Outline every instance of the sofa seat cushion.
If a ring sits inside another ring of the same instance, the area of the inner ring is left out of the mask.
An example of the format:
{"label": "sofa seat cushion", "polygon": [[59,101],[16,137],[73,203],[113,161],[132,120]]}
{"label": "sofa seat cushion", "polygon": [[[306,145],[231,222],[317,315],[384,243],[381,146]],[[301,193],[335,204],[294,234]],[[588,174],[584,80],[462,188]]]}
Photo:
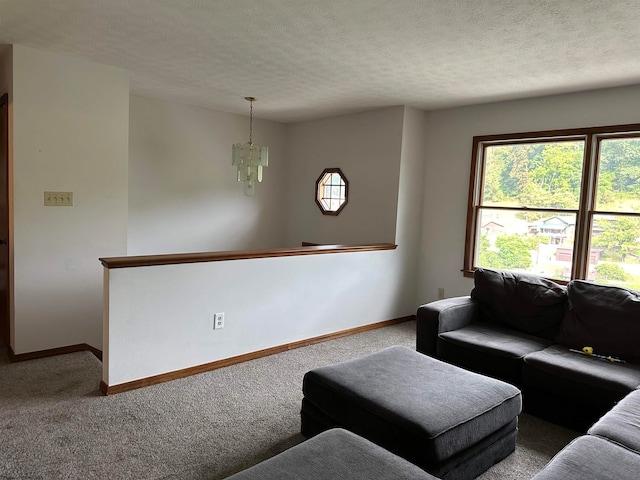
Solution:
{"label": "sofa seat cushion", "polygon": [[532,387],[541,390],[546,390],[567,398],[572,398],[580,402],[585,402],[603,405],[612,405],[640,385],[640,366],[626,363],[612,363],[570,351],[561,345],[553,345],[541,351],[535,352],[525,356],[523,370],[523,382],[525,389]]}
{"label": "sofa seat cushion", "polygon": [[565,287],[549,280],[534,275],[478,268],[474,274],[474,287],[471,293],[471,297],[479,302],[479,320],[513,329],[522,333],[554,340],[565,313],[567,297]]}
{"label": "sofa seat cushion", "polygon": [[637,452],[640,454],[640,390],[635,390],[628,395],[589,429],[588,433],[594,435],[600,436],[620,444]]}
{"label": "sofa seat cushion", "polygon": [[476,322],[460,329],[447,332],[440,334],[438,338],[437,351],[438,357],[450,363],[516,384],[520,384],[523,357],[533,352],[540,351],[551,345],[552,341],[517,332],[513,330],[490,324]]}
{"label": "sofa seat cushion", "polygon": [[640,292],[633,291],[613,286],[601,285],[579,280],[575,280],[569,283],[567,290],[570,307],[563,320],[557,336],[557,343],[579,350],[588,346],[593,348],[594,353],[621,358],[629,362],[640,364]]}
{"label": "sofa seat cushion", "polygon": [[637,454],[621,446],[595,436],[586,435],[579,437],[562,450],[541,470],[530,480],[583,480],[587,479],[608,480],[637,480],[639,475],[640,459]]}

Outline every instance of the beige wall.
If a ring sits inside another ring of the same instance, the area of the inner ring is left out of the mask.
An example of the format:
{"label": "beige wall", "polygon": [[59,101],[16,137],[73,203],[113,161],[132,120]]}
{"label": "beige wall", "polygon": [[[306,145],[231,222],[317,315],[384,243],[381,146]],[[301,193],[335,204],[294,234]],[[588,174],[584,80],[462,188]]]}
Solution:
{"label": "beige wall", "polygon": [[[290,209],[288,231],[288,242],[293,245],[306,241],[317,243],[351,244],[395,241],[396,216],[404,108],[399,106],[374,111],[288,125],[287,154],[290,166],[288,187]],[[325,168],[340,167],[349,182],[349,199],[347,205],[338,216],[323,215],[315,203],[315,182]]]}
{"label": "beige wall", "polygon": [[[255,120],[255,141],[270,146],[270,164],[254,198],[245,197],[230,163],[230,144],[247,139],[248,117],[129,95],[126,72],[16,45],[13,63],[16,88],[15,254],[16,316],[14,349],[17,354],[85,342],[102,349],[101,322],[102,301],[99,256],[261,248],[297,245],[303,240],[337,243],[395,242],[404,109],[398,107],[288,127],[274,122]],[[352,179],[351,201],[339,220],[321,215],[313,200],[314,183],[322,168],[340,165]],[[74,207],[43,207],[42,200],[44,190],[74,191]],[[407,305],[407,277],[400,268],[401,284],[391,295],[395,302]],[[309,148],[316,145],[315,154],[305,155]],[[297,211],[299,204],[311,209]]]}
{"label": "beige wall", "polygon": [[[125,254],[128,239],[131,254],[292,246],[304,241],[324,243],[396,242],[399,246],[389,300],[406,312],[408,305],[434,300],[441,286],[447,296],[468,294],[473,282],[461,275],[472,136],[476,135],[639,122],[640,86],[602,90],[428,112],[406,107],[393,107],[369,112],[288,125],[258,120],[255,125],[256,142],[270,145],[271,164],[254,198],[245,197],[230,164],[230,144],[246,140],[247,117],[129,95],[127,74],[120,70],[15,45],[11,61],[0,49],[0,86],[13,80],[14,176],[15,352],[20,353],[85,342],[101,348],[102,275],[97,257]],[[316,178],[327,167],[341,167],[350,181],[350,203],[338,217],[322,216],[313,199]],[[74,208],[43,207],[42,200],[44,190],[74,191]]]}
{"label": "beige wall", "polygon": [[[97,257],[126,254],[129,89],[128,75],[121,70],[15,45],[13,49],[14,234],[15,336],[13,348],[16,354],[86,342],[102,349],[102,269]],[[72,191],[74,196],[74,207],[43,207],[43,191]]]}
{"label": "beige wall", "polygon": [[400,168],[398,184],[398,196],[396,218],[396,237],[395,242],[398,246],[399,261],[401,265],[403,283],[394,286],[403,297],[402,304],[414,306],[413,314],[417,300],[417,287],[416,280],[418,272],[418,261],[420,257],[420,240],[423,199],[423,176],[425,165],[425,135],[427,115],[424,111],[409,107],[404,107],[401,156],[400,157]]}
{"label": "beige wall", "polygon": [[246,143],[249,132],[249,117],[231,114],[149,98],[132,96],[130,105],[129,192],[128,251],[129,255],[272,248],[285,246],[287,174],[288,168],[285,153],[285,126],[279,123],[254,119],[254,142],[269,146],[270,165],[264,170],[264,181],[257,185],[255,197],[245,197],[242,183],[237,182],[236,169],[231,164],[231,147],[233,143]]}
{"label": "beige wall", "polygon": [[640,123],[640,86],[634,86],[489,104],[431,112],[427,113],[426,144],[426,162],[423,185],[424,193],[424,203],[420,251],[421,255],[418,283],[420,303],[436,299],[439,286],[445,289],[445,296],[468,295],[473,285],[472,279],[464,278],[462,273],[472,142],[473,136],[482,135],[634,123]]}

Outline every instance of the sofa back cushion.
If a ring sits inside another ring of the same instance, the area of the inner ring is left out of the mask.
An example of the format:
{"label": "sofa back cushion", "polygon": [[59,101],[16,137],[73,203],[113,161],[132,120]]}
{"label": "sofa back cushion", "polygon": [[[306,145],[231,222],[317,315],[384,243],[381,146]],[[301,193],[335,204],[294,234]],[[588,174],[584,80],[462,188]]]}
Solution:
{"label": "sofa back cushion", "polygon": [[479,268],[475,271],[474,278],[475,285],[470,296],[479,302],[479,320],[513,329],[519,332],[544,338],[554,340],[565,313],[567,300],[566,287],[549,280],[537,276],[505,271],[499,271]]}
{"label": "sofa back cushion", "polygon": [[640,363],[640,292],[633,291],[618,287],[596,284],[579,280],[570,281],[568,288],[569,307],[560,327],[556,341],[563,346],[580,350],[586,346],[593,347],[593,353],[617,357],[632,363]]}

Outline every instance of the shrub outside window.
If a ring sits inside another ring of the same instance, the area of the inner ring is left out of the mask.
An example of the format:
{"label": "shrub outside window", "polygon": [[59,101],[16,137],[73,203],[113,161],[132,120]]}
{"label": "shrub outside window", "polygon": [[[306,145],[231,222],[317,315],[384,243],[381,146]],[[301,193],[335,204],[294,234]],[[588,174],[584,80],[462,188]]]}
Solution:
{"label": "shrub outside window", "polygon": [[478,267],[527,272],[565,282],[576,278],[640,289],[640,125],[621,126],[474,137],[464,265],[464,273],[469,276]]}
{"label": "shrub outside window", "polygon": [[339,168],[329,168],[324,170],[316,182],[316,193],[315,200],[322,213],[326,215],[338,215],[346,205],[348,201],[348,181],[342,172]]}

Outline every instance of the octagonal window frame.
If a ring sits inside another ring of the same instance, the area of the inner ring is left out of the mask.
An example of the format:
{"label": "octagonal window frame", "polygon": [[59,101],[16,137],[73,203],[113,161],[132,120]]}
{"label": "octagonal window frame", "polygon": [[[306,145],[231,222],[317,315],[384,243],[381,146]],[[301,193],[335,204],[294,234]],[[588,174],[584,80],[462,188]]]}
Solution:
{"label": "octagonal window frame", "polygon": [[[322,214],[335,216],[339,214],[348,203],[349,182],[340,168],[325,168],[316,181],[315,201]],[[340,203],[337,207],[333,207],[336,201]],[[336,182],[336,179],[338,183],[331,183],[327,184],[327,182]],[[338,179],[334,176],[338,174]]]}

